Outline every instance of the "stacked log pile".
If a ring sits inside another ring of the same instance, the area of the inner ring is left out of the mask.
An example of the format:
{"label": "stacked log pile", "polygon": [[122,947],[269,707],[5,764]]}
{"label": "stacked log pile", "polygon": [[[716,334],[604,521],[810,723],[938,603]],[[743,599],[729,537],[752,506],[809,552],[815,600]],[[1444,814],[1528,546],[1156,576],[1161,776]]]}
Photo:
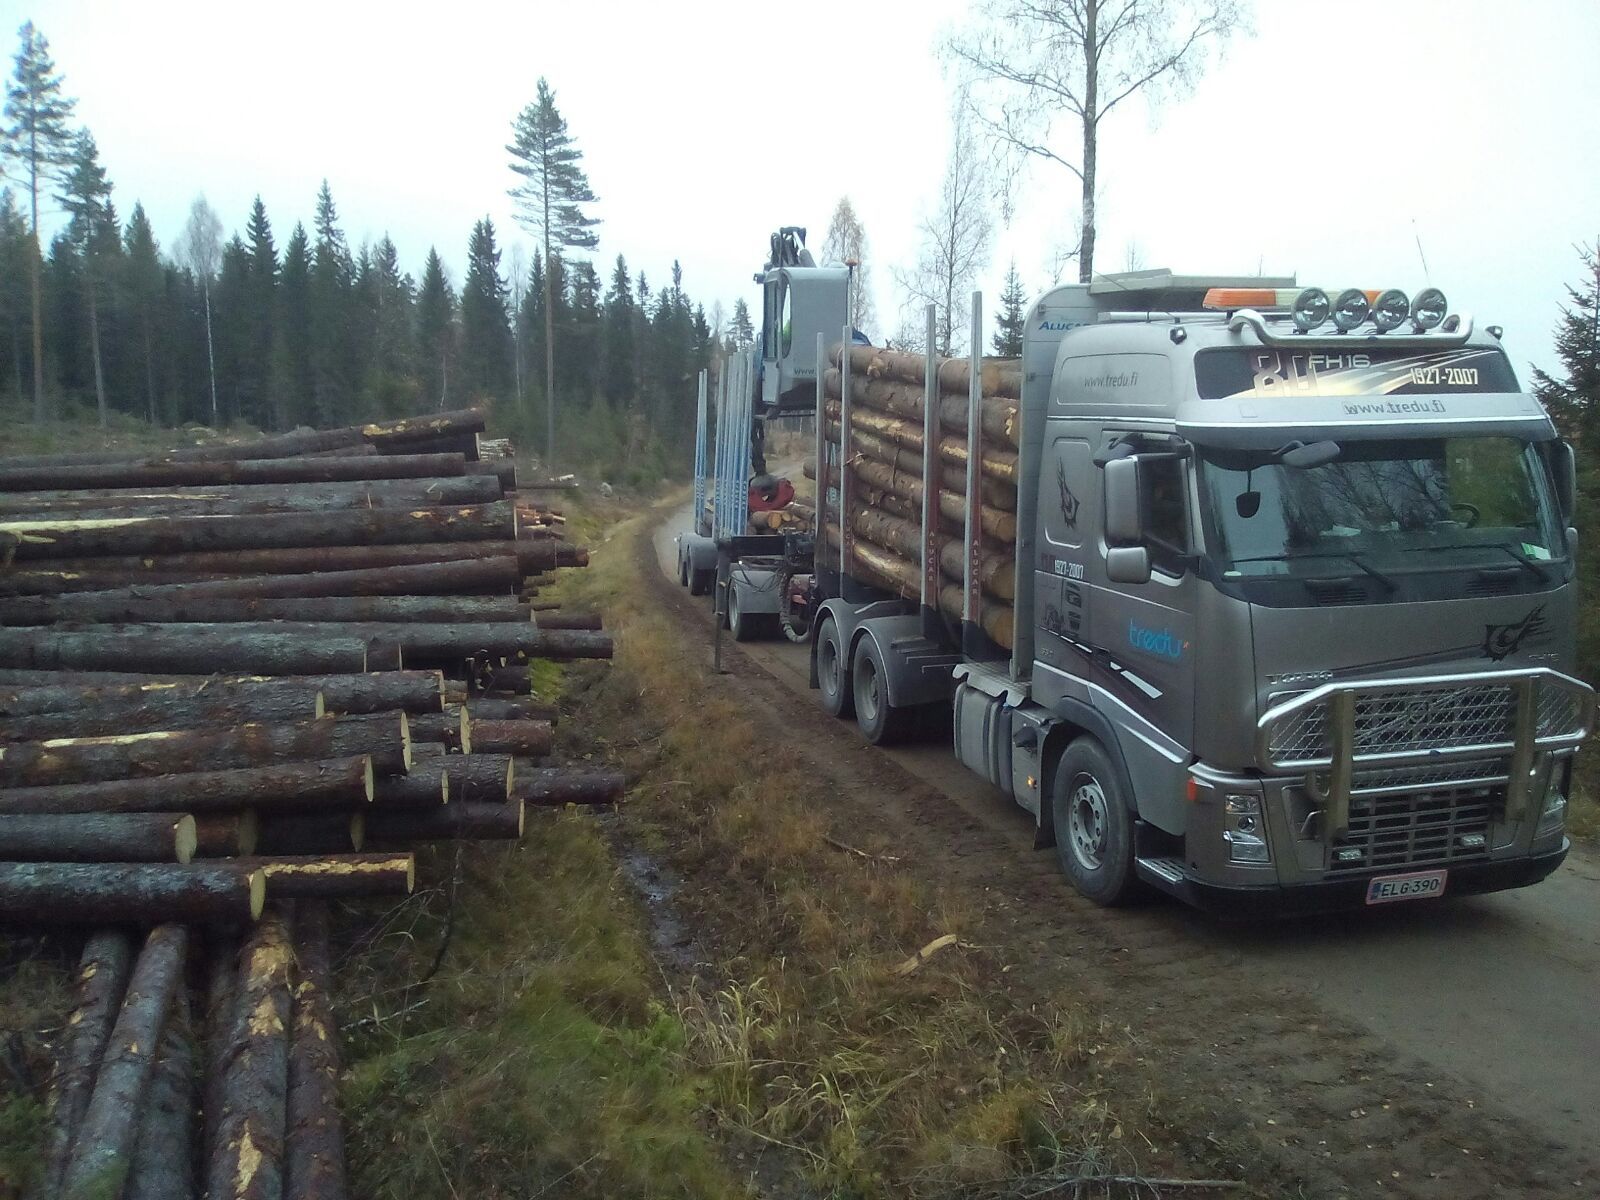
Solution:
{"label": "stacked log pile", "polygon": [[[522,837],[525,807],[618,801],[621,776],[552,762],[554,706],[528,693],[530,661],[610,658],[611,643],[594,614],[563,612],[536,596],[551,571],[587,563],[586,552],[559,536],[561,517],[518,489],[513,460],[480,455],[481,413],[465,413],[202,447],[135,461],[95,455],[0,459],[0,922],[14,927],[86,927],[77,1006],[60,1047],[42,1197],[342,1196],[344,1185],[326,945],[329,900],[410,894],[418,845],[441,840]],[[208,993],[191,997],[189,983],[203,976]]]}
{"label": "stacked log pile", "polygon": [[[853,545],[851,573],[864,582],[910,599],[921,596],[921,575],[925,363],[923,357],[858,345],[849,347],[851,418],[849,511],[845,516]],[[996,642],[1009,648],[1012,638],[1021,381],[1020,364],[1014,360],[985,360],[981,369],[983,447],[979,467],[982,608],[979,621]],[[963,542],[967,509],[968,412],[971,365],[967,359],[938,360],[936,392],[939,422],[937,509],[939,516],[941,575],[940,610],[953,619],[962,617]],[[842,347],[835,347],[824,379],[826,438],[837,446],[841,432]],[[828,508],[826,536],[836,550],[842,537],[836,508]],[[819,496],[841,483],[835,468],[816,481]],[[814,520],[814,511],[807,506],[796,515]],[[807,477],[817,478],[816,463],[806,465]]]}

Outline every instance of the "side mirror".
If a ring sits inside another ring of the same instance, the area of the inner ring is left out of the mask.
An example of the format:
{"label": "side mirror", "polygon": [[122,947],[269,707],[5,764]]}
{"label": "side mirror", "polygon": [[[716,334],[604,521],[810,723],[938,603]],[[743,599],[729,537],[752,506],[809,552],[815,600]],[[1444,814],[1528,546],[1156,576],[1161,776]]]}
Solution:
{"label": "side mirror", "polygon": [[1136,546],[1143,541],[1144,532],[1140,504],[1139,460],[1136,456],[1107,461],[1104,468],[1105,500],[1105,537],[1112,546]]}
{"label": "side mirror", "polygon": [[1143,584],[1149,582],[1151,575],[1151,563],[1148,549],[1143,546],[1109,547],[1106,556],[1107,577],[1110,582],[1125,584]]}
{"label": "side mirror", "polygon": [[1559,508],[1564,522],[1569,525],[1573,524],[1576,504],[1577,480],[1575,453],[1570,443],[1562,440],[1555,443],[1550,458]]}

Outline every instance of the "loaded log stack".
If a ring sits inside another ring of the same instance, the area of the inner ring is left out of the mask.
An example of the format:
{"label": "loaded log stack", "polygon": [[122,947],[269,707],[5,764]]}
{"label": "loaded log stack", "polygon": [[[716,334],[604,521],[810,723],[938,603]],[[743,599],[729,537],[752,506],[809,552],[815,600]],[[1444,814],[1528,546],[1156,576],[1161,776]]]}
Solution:
{"label": "loaded log stack", "polygon": [[593,614],[563,612],[535,597],[552,570],[587,564],[586,551],[560,537],[561,518],[518,482],[508,446],[484,455],[482,413],[472,412],[202,446],[137,460],[110,454],[0,458],[0,922],[17,929],[80,925],[86,932],[75,1009],[59,1052],[41,1197],[340,1196],[345,1194],[329,984],[328,900],[410,893],[418,842],[523,836],[525,808],[620,800],[620,775],[553,763],[554,706],[529,692],[530,661],[610,658],[612,644]]}
{"label": "loaded log stack", "polygon": [[[846,519],[852,547],[852,574],[863,581],[910,599],[920,597],[922,531],[925,362],[922,356],[859,346],[835,347],[823,379],[828,440],[839,443],[843,353],[848,349],[851,410],[850,504]],[[980,461],[978,518],[982,541],[982,626],[998,644],[1011,646],[1014,601],[1019,415],[1021,372],[1018,360],[987,360],[981,368],[983,450]],[[937,360],[936,397],[939,420],[937,506],[942,534],[940,609],[955,620],[962,616],[963,539],[967,509],[967,440],[971,363],[964,359]],[[836,550],[841,536],[836,510],[829,508],[826,536]],[[816,480],[819,496],[840,483],[832,467],[828,478]],[[815,520],[810,505],[795,508],[800,519]],[[815,480],[816,463],[808,461],[804,473]]]}

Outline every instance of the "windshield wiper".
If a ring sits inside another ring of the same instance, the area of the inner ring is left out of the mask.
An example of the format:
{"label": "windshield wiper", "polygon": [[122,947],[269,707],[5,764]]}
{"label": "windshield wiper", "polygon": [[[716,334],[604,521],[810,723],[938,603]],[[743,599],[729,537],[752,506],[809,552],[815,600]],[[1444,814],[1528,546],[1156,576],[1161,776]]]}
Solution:
{"label": "windshield wiper", "polygon": [[1548,570],[1544,565],[1504,543],[1467,543],[1451,545],[1445,544],[1429,546],[1406,547],[1406,552],[1433,552],[1443,550],[1463,550],[1484,549],[1501,551],[1513,558],[1517,563],[1528,570],[1541,582],[1548,582],[1549,578]]}
{"label": "windshield wiper", "polygon": [[1392,592],[1397,586],[1393,578],[1373,567],[1358,554],[1348,551],[1299,551],[1291,554],[1266,555],[1235,559],[1234,563],[1278,561],[1307,558],[1337,558],[1346,560],[1352,563],[1361,571],[1379,582]]}

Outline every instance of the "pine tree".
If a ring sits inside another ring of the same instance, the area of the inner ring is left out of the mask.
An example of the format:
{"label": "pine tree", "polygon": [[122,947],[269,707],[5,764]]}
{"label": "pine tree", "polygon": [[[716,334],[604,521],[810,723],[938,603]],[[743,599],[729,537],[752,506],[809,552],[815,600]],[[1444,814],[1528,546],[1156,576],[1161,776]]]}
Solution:
{"label": "pine tree", "polygon": [[450,394],[450,368],[453,357],[453,331],[455,298],[438,253],[430,246],[417,301],[417,315],[419,355],[424,365],[422,373],[425,384],[425,398],[442,411],[447,408]]}
{"label": "pine tree", "polygon": [[1026,295],[1013,258],[1008,271],[1004,289],[1001,294],[1001,308],[996,317],[997,330],[993,337],[994,353],[1003,358],[1018,358],[1022,356],[1026,317],[1025,313]]}
{"label": "pine tree", "polygon": [[736,301],[730,325],[729,335],[734,350],[747,350],[754,346],[755,338],[750,311],[745,300],[741,298]]}
{"label": "pine tree", "polygon": [[484,218],[474,225],[469,245],[467,271],[461,295],[462,355],[462,384],[469,399],[481,398],[502,399],[510,389],[511,352],[506,285],[499,272],[500,257],[491,220]]}
{"label": "pine tree", "polygon": [[146,403],[146,418],[152,425],[159,421],[156,381],[155,352],[158,313],[165,304],[165,280],[156,239],[142,204],[136,203],[128,223],[124,237],[125,259],[125,284],[132,311],[138,315],[139,346]]}
{"label": "pine tree", "polygon": [[544,300],[546,377],[547,457],[553,464],[555,451],[554,336],[553,330],[554,304],[552,286],[556,258],[562,251],[593,249],[599,242],[592,228],[600,222],[586,214],[585,206],[596,201],[580,164],[582,155],[574,145],[545,78],[538,81],[536,100],[524,108],[513,124],[514,141],[505,148],[512,157],[511,170],[524,181],[509,191],[524,227],[541,239],[546,267]]}
{"label": "pine tree", "polygon": [[0,144],[4,157],[19,164],[29,189],[31,242],[30,269],[32,316],[32,351],[34,382],[34,421],[42,423],[45,419],[43,340],[42,251],[39,239],[39,202],[41,189],[61,175],[70,160],[74,139],[69,127],[76,101],[61,94],[63,80],[50,56],[48,41],[29,21],[18,30],[21,44],[14,60],[13,80],[8,89],[4,111],[6,122]]}
{"label": "pine tree", "polygon": [[1586,455],[1600,467],[1600,241],[1594,246],[1580,246],[1577,251],[1585,274],[1581,284],[1567,287],[1569,302],[1562,308],[1562,317],[1555,334],[1555,346],[1564,377],[1559,379],[1538,368],[1533,371],[1533,390],[1565,437],[1578,439]]}
{"label": "pine tree", "polygon": [[86,129],[79,132],[57,196],[69,216],[68,237],[81,260],[83,285],[88,309],[90,341],[98,419],[102,429],[108,424],[104,361],[102,351],[100,312],[106,277],[115,270],[115,260],[121,244],[111,203],[112,187],[100,162],[94,137]]}

